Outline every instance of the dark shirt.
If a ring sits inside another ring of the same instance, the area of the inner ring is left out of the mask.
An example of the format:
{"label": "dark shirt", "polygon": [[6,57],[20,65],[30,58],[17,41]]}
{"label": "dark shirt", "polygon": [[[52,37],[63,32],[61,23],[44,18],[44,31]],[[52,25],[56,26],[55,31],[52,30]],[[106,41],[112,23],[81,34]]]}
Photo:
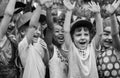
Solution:
{"label": "dark shirt", "polygon": [[106,50],[103,48],[102,47],[100,51],[99,49],[99,54],[97,58],[97,64],[99,76],[99,78],[120,78],[120,56],[119,52],[112,47]]}
{"label": "dark shirt", "polygon": [[13,46],[14,45],[11,40],[11,39],[5,36],[3,39],[2,41],[1,39],[0,46],[0,78],[17,78],[17,69],[15,63],[15,55],[16,57],[15,53],[17,50],[18,49]]}

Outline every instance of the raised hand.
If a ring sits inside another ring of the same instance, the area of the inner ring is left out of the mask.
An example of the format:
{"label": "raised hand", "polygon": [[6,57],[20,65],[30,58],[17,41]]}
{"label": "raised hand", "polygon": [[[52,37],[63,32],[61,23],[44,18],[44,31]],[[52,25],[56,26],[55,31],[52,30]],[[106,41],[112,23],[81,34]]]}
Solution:
{"label": "raised hand", "polygon": [[118,0],[116,0],[111,4],[107,5],[106,8],[107,13],[112,14],[114,13],[119,6],[120,4],[120,0],[116,1]]}
{"label": "raised hand", "polygon": [[72,5],[70,1],[71,0],[63,0],[64,5],[65,5],[68,10],[73,10],[75,7],[76,2],[75,1]]}
{"label": "raised hand", "polygon": [[88,9],[93,12],[96,13],[100,13],[100,7],[99,3],[96,3],[92,1],[87,4],[89,4],[89,8]]}
{"label": "raised hand", "polygon": [[52,7],[53,3],[53,2],[54,1],[51,0],[47,1],[44,3],[46,7],[47,8],[48,8]]}

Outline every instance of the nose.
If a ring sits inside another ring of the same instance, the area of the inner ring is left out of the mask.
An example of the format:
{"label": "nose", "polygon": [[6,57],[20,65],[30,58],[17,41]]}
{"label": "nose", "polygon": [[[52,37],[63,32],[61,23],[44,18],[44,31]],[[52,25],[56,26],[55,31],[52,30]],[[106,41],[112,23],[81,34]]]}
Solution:
{"label": "nose", "polygon": [[81,35],[81,39],[84,39],[86,37],[83,35]]}
{"label": "nose", "polygon": [[40,36],[41,34],[42,33],[38,30],[37,29],[35,33],[39,34]]}
{"label": "nose", "polygon": [[112,36],[110,35],[109,34],[108,39],[112,39]]}
{"label": "nose", "polygon": [[59,34],[62,35],[63,33],[63,31],[59,31]]}

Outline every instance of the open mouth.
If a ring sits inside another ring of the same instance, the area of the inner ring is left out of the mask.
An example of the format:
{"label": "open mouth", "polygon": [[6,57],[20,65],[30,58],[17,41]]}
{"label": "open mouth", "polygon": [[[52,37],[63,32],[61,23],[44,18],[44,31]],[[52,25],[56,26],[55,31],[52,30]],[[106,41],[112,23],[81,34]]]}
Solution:
{"label": "open mouth", "polygon": [[36,34],[32,37],[37,38],[40,36],[37,34]]}
{"label": "open mouth", "polygon": [[105,42],[111,44],[112,44],[112,40],[110,40],[106,39]]}
{"label": "open mouth", "polygon": [[85,45],[86,43],[86,41],[84,41],[79,43],[82,45]]}
{"label": "open mouth", "polygon": [[59,36],[58,38],[59,42],[64,42],[64,36]]}
{"label": "open mouth", "polygon": [[59,36],[58,39],[60,40],[64,40],[64,36]]}

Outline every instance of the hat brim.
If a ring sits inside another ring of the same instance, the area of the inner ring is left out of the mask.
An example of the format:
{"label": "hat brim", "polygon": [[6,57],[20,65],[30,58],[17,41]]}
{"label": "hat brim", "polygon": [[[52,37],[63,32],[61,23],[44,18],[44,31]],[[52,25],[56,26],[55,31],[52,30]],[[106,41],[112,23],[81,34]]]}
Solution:
{"label": "hat brim", "polygon": [[84,27],[88,28],[89,31],[91,31],[93,27],[93,24],[90,22],[86,20],[82,20],[80,19],[76,21],[71,24],[70,34],[72,35],[74,33],[75,29],[80,27]]}
{"label": "hat brim", "polygon": [[18,28],[20,28],[31,19],[32,15],[32,12],[28,12],[26,13],[20,17],[20,19],[18,21]]}

